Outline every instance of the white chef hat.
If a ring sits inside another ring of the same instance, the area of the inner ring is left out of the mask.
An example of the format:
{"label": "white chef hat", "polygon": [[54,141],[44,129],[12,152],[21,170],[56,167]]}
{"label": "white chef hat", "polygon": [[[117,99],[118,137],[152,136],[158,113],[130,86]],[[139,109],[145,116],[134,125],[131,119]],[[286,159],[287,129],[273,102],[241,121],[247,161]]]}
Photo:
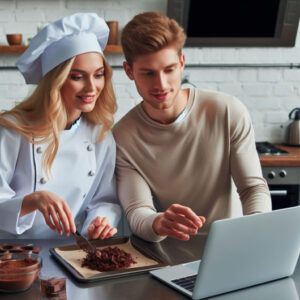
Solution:
{"label": "white chef hat", "polygon": [[28,84],[37,84],[41,78],[51,70],[63,62],[77,55],[88,52],[97,52],[102,54],[107,42],[109,33],[109,29],[105,21],[95,13],[77,13],[58,20],[48,25],[39,32],[31,41],[28,49],[21,55],[16,64]]}

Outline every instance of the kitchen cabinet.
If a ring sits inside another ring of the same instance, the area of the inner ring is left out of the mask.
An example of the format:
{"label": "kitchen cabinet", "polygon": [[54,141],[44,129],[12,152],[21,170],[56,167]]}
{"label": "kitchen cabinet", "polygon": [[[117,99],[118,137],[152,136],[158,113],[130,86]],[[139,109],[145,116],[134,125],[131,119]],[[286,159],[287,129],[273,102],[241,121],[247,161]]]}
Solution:
{"label": "kitchen cabinet", "polygon": [[[18,55],[23,53],[27,48],[27,46],[19,45],[21,46],[16,46],[0,45],[0,55],[3,54],[16,54]],[[107,45],[107,46],[105,49],[105,53],[108,54],[123,54],[121,45]]]}

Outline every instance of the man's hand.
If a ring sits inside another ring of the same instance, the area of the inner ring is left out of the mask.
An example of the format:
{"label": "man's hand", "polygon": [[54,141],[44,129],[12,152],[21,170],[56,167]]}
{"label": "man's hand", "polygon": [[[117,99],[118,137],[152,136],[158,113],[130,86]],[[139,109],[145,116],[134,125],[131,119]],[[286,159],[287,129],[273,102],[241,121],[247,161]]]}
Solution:
{"label": "man's hand", "polygon": [[168,236],[176,238],[182,240],[189,240],[190,235],[196,235],[198,231],[203,225],[205,222],[205,217],[196,215],[189,207],[183,206],[179,204],[172,204],[166,211],[157,217],[154,221],[152,226],[154,231],[159,235],[164,236]]}
{"label": "man's hand", "polygon": [[116,234],[117,233],[117,229],[108,224],[108,221],[106,217],[102,217],[98,216],[91,222],[88,228],[88,235],[89,239],[100,239],[109,238]]}

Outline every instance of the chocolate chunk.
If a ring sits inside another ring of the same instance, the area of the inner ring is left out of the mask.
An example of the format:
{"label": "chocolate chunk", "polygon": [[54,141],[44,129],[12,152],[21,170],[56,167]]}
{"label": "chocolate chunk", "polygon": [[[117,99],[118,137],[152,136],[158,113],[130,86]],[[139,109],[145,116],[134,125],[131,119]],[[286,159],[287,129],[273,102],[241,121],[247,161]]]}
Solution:
{"label": "chocolate chunk", "polygon": [[21,248],[24,250],[28,251],[32,251],[34,247],[34,245],[30,244],[26,245],[22,245]]}
{"label": "chocolate chunk", "polygon": [[132,264],[137,263],[133,259],[132,255],[117,247],[105,247],[107,248],[98,249],[93,252],[88,252],[85,258],[83,259],[82,266],[85,266],[93,270],[97,270],[101,272],[108,271],[112,271],[116,270],[129,268]]}
{"label": "chocolate chunk", "polygon": [[15,246],[11,244],[4,244],[3,246],[2,244],[2,249],[7,250],[9,250],[13,248]]}
{"label": "chocolate chunk", "polygon": [[38,254],[39,254],[39,253],[41,250],[41,248],[37,246],[34,246],[34,248],[32,250],[33,253]]}
{"label": "chocolate chunk", "polygon": [[40,247],[32,245],[33,244],[28,244],[30,245],[23,245],[21,248],[25,251],[29,251],[27,252],[31,251],[36,254],[39,254],[40,250]]}
{"label": "chocolate chunk", "polygon": [[10,249],[9,250],[10,253],[22,253],[23,251],[21,247],[19,246],[15,246],[17,245],[14,246]]}
{"label": "chocolate chunk", "polygon": [[41,279],[40,285],[41,283],[41,292],[47,296],[54,296],[58,295],[61,291],[65,291],[66,287],[66,280],[65,278],[51,277],[53,278],[45,279]]}

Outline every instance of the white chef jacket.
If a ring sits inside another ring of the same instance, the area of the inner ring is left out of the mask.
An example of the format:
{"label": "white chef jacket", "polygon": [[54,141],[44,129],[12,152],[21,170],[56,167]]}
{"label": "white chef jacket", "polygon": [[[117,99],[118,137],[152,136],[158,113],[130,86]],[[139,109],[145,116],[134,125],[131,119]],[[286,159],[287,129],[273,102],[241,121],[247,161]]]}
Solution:
{"label": "white chef jacket", "polygon": [[72,128],[61,133],[59,148],[51,169],[51,177],[47,178],[42,170],[43,154],[47,146],[46,144],[31,144],[21,135],[10,129],[0,127],[0,238],[60,238],[59,234],[48,227],[41,212],[37,210],[27,215],[20,217],[20,213],[23,197],[35,191],[43,190],[53,192],[66,201],[74,217],[77,228],[86,236],[87,228],[92,220],[97,216],[106,216],[111,225],[116,227],[120,219],[121,210],[117,200],[114,175],[116,148],[111,132],[99,143],[95,143],[100,129],[81,118]]}

